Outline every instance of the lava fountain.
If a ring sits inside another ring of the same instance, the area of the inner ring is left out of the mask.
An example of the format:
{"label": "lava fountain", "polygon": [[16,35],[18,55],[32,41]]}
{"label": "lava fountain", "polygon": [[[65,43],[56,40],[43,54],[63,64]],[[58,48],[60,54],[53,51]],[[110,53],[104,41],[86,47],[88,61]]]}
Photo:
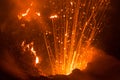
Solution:
{"label": "lava fountain", "polygon": [[[104,20],[106,19],[106,15],[107,15],[110,2],[109,0],[48,0],[48,5],[45,5],[46,8],[51,10],[51,13],[47,13],[49,14],[49,17],[47,18],[49,22],[48,22],[45,20],[43,20],[44,22],[41,23],[43,27],[46,26],[51,29],[47,29],[43,32],[44,36],[44,39],[48,54],[52,72],[51,74],[70,74],[73,69],[77,68],[81,70],[87,69],[86,68],[88,63],[92,61],[95,58],[96,54],[94,51],[93,47],[95,43],[94,42],[96,39],[97,34],[101,32],[102,29],[104,24]],[[36,17],[34,16],[41,17],[45,17],[40,14],[41,13],[34,11],[36,10],[31,10],[31,9],[33,5],[33,3],[31,3],[29,8],[24,12],[26,13],[20,14],[18,15],[18,19],[20,20],[23,18],[25,18],[25,20],[30,21],[28,20]],[[39,59],[37,56],[36,58],[36,63],[40,62],[39,61]],[[30,48],[32,52],[32,53],[36,55],[34,50],[31,49],[33,48]],[[39,22],[43,19],[42,18],[38,18]],[[27,46],[24,48],[28,48]],[[33,44],[32,42],[31,45]]]}
{"label": "lava fountain", "polygon": [[[91,45],[94,41],[97,34],[101,31],[103,22],[103,18],[104,20],[106,16],[106,11],[108,8],[109,0],[66,0],[58,1],[60,0],[54,1],[56,0],[51,0],[51,7],[53,10],[53,15],[50,16],[52,26],[50,26],[52,29],[53,41],[52,43],[49,39],[49,31],[44,34],[44,37],[47,48],[50,61],[53,73],[54,74],[69,74],[73,69],[77,68],[81,70],[84,70],[87,66],[88,63],[92,61],[92,60],[95,56],[96,55],[92,49]],[[52,3],[58,4],[59,5],[53,5]]]}

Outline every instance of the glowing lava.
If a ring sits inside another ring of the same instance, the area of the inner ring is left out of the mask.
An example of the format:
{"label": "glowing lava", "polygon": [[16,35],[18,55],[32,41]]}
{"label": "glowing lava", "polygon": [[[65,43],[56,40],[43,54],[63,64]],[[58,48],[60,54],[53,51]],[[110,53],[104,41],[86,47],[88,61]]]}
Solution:
{"label": "glowing lava", "polygon": [[54,19],[59,17],[57,15],[53,15],[49,17],[51,18],[49,19]]}
{"label": "glowing lava", "polygon": [[23,19],[23,17],[26,21],[30,21],[30,20],[35,18],[36,16],[40,17],[40,12],[36,11],[34,5],[33,7],[33,2],[31,2],[30,7],[28,7],[24,13],[17,14],[19,15],[17,16],[19,20]]}
{"label": "glowing lava", "polygon": [[[67,0],[59,1],[51,0],[51,9],[54,11],[52,12],[57,14],[50,16],[51,22],[52,24],[51,29],[52,27],[53,41],[52,43],[50,39],[49,41],[49,35],[52,36],[46,30],[46,34],[45,32],[44,37],[46,45],[48,52],[49,57],[52,69],[52,74],[66,74],[71,73],[72,70],[76,68],[82,70],[86,69],[88,63],[95,59],[95,54],[91,44],[93,43],[97,34],[101,31],[103,20],[106,16],[106,11],[108,8],[109,4],[109,0]],[[53,7],[53,3],[56,4],[60,4],[58,5],[54,5]]]}
{"label": "glowing lava", "polygon": [[[101,31],[103,24],[103,20],[107,18],[106,17],[107,10],[109,6],[110,1],[108,0],[50,0],[48,3],[50,4],[45,6],[50,8],[53,15],[50,14],[52,13],[47,13],[52,16],[47,16],[50,22],[47,23],[48,20],[44,20],[44,25],[42,22],[41,24],[51,28],[51,30],[45,30],[47,31],[43,32],[44,36],[44,38],[51,66],[51,70],[52,70],[51,74],[66,74],[71,73],[72,70],[76,68],[82,70],[86,69],[88,63],[89,63],[94,59],[96,55],[92,46],[94,46],[93,41],[94,43],[97,34]],[[29,18],[26,16],[32,17],[33,14],[37,15],[37,17],[41,16],[40,13],[33,10],[32,5],[31,6],[31,7],[26,10],[26,12],[20,15],[18,15],[18,18],[21,19],[24,17],[25,17]],[[36,52],[33,47],[33,42],[29,44],[25,45],[25,42],[23,42],[22,45],[24,52],[26,49],[26,48],[31,51],[31,52],[36,58],[35,62],[36,64],[39,63],[39,59],[36,55]],[[54,5],[57,4],[59,5]]]}
{"label": "glowing lava", "polygon": [[23,17],[27,16],[30,10],[30,8],[29,8],[25,11],[27,12],[22,14]]}
{"label": "glowing lava", "polygon": [[36,55],[36,64],[38,64],[39,63],[39,59]]}
{"label": "glowing lava", "polygon": [[22,48],[24,52],[28,51],[32,52],[31,53],[35,58],[35,65],[39,63],[39,58],[36,53],[36,50],[35,52],[33,45],[35,44],[32,42],[28,44],[25,44],[25,41],[23,41],[21,45]]}

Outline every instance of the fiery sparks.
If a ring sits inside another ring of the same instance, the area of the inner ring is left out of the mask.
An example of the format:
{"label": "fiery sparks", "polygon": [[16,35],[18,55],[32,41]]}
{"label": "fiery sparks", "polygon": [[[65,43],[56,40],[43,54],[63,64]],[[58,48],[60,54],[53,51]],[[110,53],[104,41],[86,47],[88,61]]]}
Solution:
{"label": "fiery sparks", "polygon": [[[94,42],[97,35],[101,30],[103,25],[103,19],[106,19],[106,16],[107,10],[109,6],[110,1],[108,0],[56,0],[50,0],[49,3],[49,5],[45,6],[50,8],[52,13],[47,13],[52,16],[47,16],[48,18],[46,19],[45,17],[44,23],[39,23],[43,26],[41,27],[47,27],[45,26],[52,28],[49,30],[48,31],[47,28],[45,32],[43,32],[44,39],[47,50],[48,55],[51,66],[51,70],[52,70],[51,74],[66,74],[71,73],[72,70],[76,68],[83,70],[87,68],[87,64],[91,62],[91,61],[96,58],[94,57],[98,54],[94,53],[94,48],[91,46],[94,46],[93,42]],[[34,10],[33,6],[33,2],[30,6],[30,8],[27,9],[25,13],[23,13],[20,15],[18,15],[18,19],[20,20],[24,17],[27,17],[34,18],[35,15],[37,15],[37,17],[41,16],[41,13]],[[25,44],[25,41],[23,41],[21,47],[22,45],[23,51],[29,50],[29,51],[36,57],[35,62],[37,65],[40,61],[39,58],[36,53],[33,46],[35,44],[32,42],[29,44]],[[55,4],[59,4],[60,5],[55,5]],[[21,26],[25,26],[24,24]],[[46,21],[51,21],[49,22]]]}
{"label": "fiery sparks", "polygon": [[23,17],[27,16],[30,10],[30,8],[28,8],[25,13],[22,14]]}
{"label": "fiery sparks", "polygon": [[57,15],[53,15],[49,17],[51,18],[49,19],[54,19],[59,17]]}
{"label": "fiery sparks", "polygon": [[36,15],[40,16],[40,13],[38,12],[36,12]]}
{"label": "fiery sparks", "polygon": [[40,63],[39,62],[39,58],[37,56],[36,58],[36,64]]}
{"label": "fiery sparks", "polygon": [[33,18],[35,18],[35,16],[39,16],[40,18],[40,12],[39,12],[35,10],[34,11],[33,1],[30,5],[30,7],[28,7],[26,11],[24,12],[26,13],[22,13],[17,16],[20,21],[22,18],[25,18],[26,21],[29,21]]}
{"label": "fiery sparks", "polygon": [[[94,51],[91,46],[91,45],[94,41],[96,36],[99,32],[101,29],[103,21],[102,23],[102,21],[103,17],[105,20],[106,11],[108,7],[109,1],[110,0],[83,0],[85,1],[77,0],[69,0],[71,1],[65,0],[61,4],[57,6],[55,5],[52,7],[51,8],[53,9],[53,13],[57,12],[59,15],[59,17],[60,18],[55,20],[55,18],[59,18],[58,17],[57,15],[54,15],[50,16],[50,19],[52,19],[52,31],[54,39],[53,40],[53,45],[51,42],[48,37],[49,37],[49,34],[45,34],[44,37],[47,48],[50,61],[52,69],[52,74],[66,74],[70,73],[73,69],[77,68],[81,70],[87,69],[86,68],[88,63],[92,61],[93,60],[95,55]],[[51,4],[52,6],[52,3],[60,3],[59,1],[57,2],[56,2],[53,0],[52,0]],[[68,3],[69,1],[69,5]],[[54,49],[53,47],[54,45]]]}
{"label": "fiery sparks", "polygon": [[35,58],[35,64],[38,64],[39,62],[39,58],[36,53],[36,50],[35,52],[33,45],[35,44],[32,42],[28,44],[25,44],[25,41],[23,41],[21,45],[22,48],[24,52],[28,51],[32,52],[31,53]]}

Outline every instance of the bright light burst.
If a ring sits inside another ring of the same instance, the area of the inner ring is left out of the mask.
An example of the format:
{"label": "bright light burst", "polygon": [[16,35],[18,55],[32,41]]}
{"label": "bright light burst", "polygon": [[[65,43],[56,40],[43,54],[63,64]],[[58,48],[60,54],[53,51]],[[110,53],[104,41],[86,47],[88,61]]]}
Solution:
{"label": "bright light burst", "polygon": [[[50,61],[52,69],[52,74],[66,74],[70,73],[73,69],[78,68],[82,70],[86,69],[88,63],[92,61],[94,58],[96,54],[95,54],[93,49],[92,49],[91,45],[95,39],[95,36],[100,32],[102,25],[103,22],[102,22],[106,15],[106,9],[108,8],[109,0],[51,0],[50,3],[52,10],[53,8],[53,13],[56,13],[56,15],[50,16],[50,17],[52,24],[52,31],[54,39],[52,43],[49,39],[49,34],[45,34],[48,32],[45,33],[44,37],[47,48]],[[54,45],[54,49],[53,47]],[[56,4],[58,5],[55,5]]]}
{"label": "bright light burst", "polygon": [[[51,9],[52,14],[49,15],[52,15],[47,18],[52,20],[48,23],[45,22],[47,20],[44,20],[44,23],[43,25],[47,24],[47,27],[49,27],[53,30],[47,30],[44,32],[44,38],[48,54],[50,63],[51,64],[52,72],[51,74],[66,74],[70,73],[73,69],[78,68],[81,70],[87,69],[86,68],[88,63],[92,61],[95,57],[96,55],[92,46],[94,45],[93,43],[97,34],[101,31],[103,23],[103,20],[107,18],[106,17],[107,10],[109,6],[110,1],[108,0],[50,0],[48,1],[49,5],[45,5]],[[30,15],[32,14],[36,14],[38,17],[42,15],[40,13],[33,10],[33,11],[31,9],[31,7],[27,9],[26,12],[20,15],[18,15],[19,20],[24,17],[29,15],[29,17],[33,17]],[[24,44],[25,42],[22,43],[23,50],[26,50],[26,48],[30,49],[30,50],[36,57],[36,64],[39,63],[39,59],[36,55],[36,52],[33,47],[30,47],[31,45],[33,46],[33,43],[32,43],[25,45]],[[31,11],[33,12],[31,14],[29,14]],[[32,5],[29,6],[33,6],[33,3]],[[51,36],[52,34],[52,38]]]}

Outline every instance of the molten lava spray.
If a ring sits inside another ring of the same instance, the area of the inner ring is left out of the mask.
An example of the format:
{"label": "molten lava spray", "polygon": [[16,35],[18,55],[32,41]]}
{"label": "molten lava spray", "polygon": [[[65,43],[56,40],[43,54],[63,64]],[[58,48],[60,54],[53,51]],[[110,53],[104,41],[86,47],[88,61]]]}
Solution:
{"label": "molten lava spray", "polygon": [[[96,40],[95,38],[97,34],[101,31],[103,24],[104,19],[106,19],[107,10],[109,7],[109,5],[110,1],[108,0],[48,0],[47,4],[43,6],[46,7],[44,8],[52,11],[47,13],[50,15],[46,17],[48,17],[47,20],[44,20],[43,28],[45,26],[46,26],[50,28],[49,31],[47,28],[44,33],[43,31],[44,37],[44,39],[46,46],[48,54],[52,72],[51,74],[70,74],[73,69],[77,68],[81,70],[87,69],[86,68],[88,63],[92,61],[95,57],[96,55],[92,46],[94,46],[93,42]],[[21,20],[23,17],[24,19],[25,20],[30,21],[30,19],[34,19],[36,15],[38,18],[39,16],[43,17],[36,20],[43,19],[44,19],[45,16],[43,16],[32,7],[35,4],[34,1],[33,1],[24,13],[18,15],[18,19]],[[35,52],[32,46],[31,48],[30,45],[34,46],[33,45],[33,43],[31,43],[25,46],[23,42],[24,48],[22,49],[26,48],[30,49],[32,53],[35,57],[36,56],[36,64],[39,63],[39,59],[36,55],[36,50]],[[48,19],[49,22],[47,22]]]}
{"label": "molten lava spray", "polygon": [[[106,13],[106,9],[108,8],[109,0],[64,0],[58,0],[60,1],[51,0],[50,4],[54,14],[50,16],[52,26],[50,26],[52,29],[53,41],[52,43],[49,39],[49,35],[52,35],[48,33],[50,31],[46,31],[45,35],[44,33],[44,37],[46,44],[50,61],[53,73],[54,74],[70,74],[73,69],[77,68],[81,70],[87,69],[86,68],[88,63],[91,62],[94,58],[96,54],[95,54],[93,49],[92,49],[91,45],[95,39],[96,35],[100,32],[102,27],[103,19],[105,19]],[[58,5],[53,5],[55,4],[60,4]]]}

